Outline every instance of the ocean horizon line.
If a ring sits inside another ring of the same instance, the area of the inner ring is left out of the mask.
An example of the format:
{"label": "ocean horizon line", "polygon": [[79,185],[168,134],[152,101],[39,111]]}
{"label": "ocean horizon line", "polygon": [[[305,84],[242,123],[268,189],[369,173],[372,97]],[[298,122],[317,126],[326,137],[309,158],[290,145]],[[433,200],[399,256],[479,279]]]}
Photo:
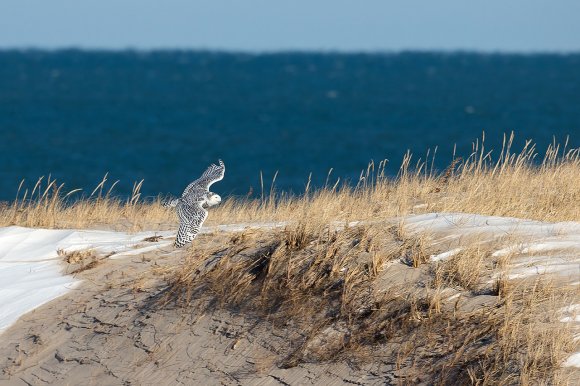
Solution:
{"label": "ocean horizon line", "polygon": [[310,49],[299,48],[293,49],[239,49],[200,47],[87,47],[70,45],[72,46],[47,47],[29,46],[0,46],[0,53],[68,53],[72,52],[87,53],[108,53],[112,54],[119,53],[152,54],[172,53],[216,54],[231,55],[264,56],[287,55],[309,55],[366,56],[387,56],[410,55],[458,55],[481,56],[518,56],[522,57],[539,56],[580,56],[580,49],[575,50],[489,50],[460,48],[456,49],[433,49],[409,48],[388,50],[384,49],[372,49],[350,50],[330,48]]}

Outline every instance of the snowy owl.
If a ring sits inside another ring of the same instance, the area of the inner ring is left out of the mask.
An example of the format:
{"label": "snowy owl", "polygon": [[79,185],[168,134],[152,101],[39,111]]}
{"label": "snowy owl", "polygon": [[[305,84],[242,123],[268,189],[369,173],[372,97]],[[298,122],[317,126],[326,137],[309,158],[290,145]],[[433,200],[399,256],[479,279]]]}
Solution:
{"label": "snowy owl", "polygon": [[210,186],[214,183],[223,179],[225,172],[225,166],[221,158],[218,165],[212,164],[207,169],[199,178],[188,185],[180,198],[170,200],[163,204],[167,207],[176,207],[177,212],[179,219],[179,228],[174,245],[178,248],[182,247],[195,238],[199,231],[208,214],[204,207],[214,206],[221,202],[221,198],[219,195],[209,191]]}

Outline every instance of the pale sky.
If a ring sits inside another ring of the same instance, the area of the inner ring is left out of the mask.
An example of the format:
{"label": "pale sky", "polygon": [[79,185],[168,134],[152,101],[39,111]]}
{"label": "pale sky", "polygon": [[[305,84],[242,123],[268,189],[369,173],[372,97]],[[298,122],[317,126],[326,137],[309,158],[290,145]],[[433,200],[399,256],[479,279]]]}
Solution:
{"label": "pale sky", "polygon": [[461,50],[528,52],[547,51],[551,52],[580,51],[580,0],[394,0],[157,0],[0,0],[0,48],[32,48],[167,49],[220,49],[244,51],[317,50],[360,51],[437,50]]}

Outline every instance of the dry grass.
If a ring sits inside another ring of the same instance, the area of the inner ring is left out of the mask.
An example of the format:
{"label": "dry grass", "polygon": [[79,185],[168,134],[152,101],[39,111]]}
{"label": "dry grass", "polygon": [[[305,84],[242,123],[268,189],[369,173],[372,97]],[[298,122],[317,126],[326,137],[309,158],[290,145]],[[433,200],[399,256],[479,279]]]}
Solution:
{"label": "dry grass", "polygon": [[[508,282],[500,278],[496,284],[481,284],[491,282],[493,267],[499,264],[491,259],[490,249],[475,245],[445,262],[414,264],[426,252],[421,248],[411,247],[427,242],[428,238],[402,238],[396,227],[380,223],[338,229],[322,224],[315,226],[298,223],[290,225],[283,231],[257,231],[233,236],[227,244],[216,250],[189,249],[187,263],[165,273],[169,284],[162,303],[174,302],[183,308],[197,303],[202,298],[206,307],[224,307],[268,321],[277,329],[296,329],[301,333],[287,344],[290,349],[275,362],[281,367],[293,367],[300,363],[345,360],[355,364],[370,361],[397,362],[396,371],[402,383],[453,384],[564,384],[565,380],[559,366],[570,351],[575,349],[570,326],[559,322],[556,310],[568,304],[578,294],[564,291],[547,282],[535,281]],[[444,291],[459,288],[461,294],[470,298],[481,296],[489,300],[485,305],[458,308],[456,301],[445,301]],[[382,275],[394,266],[418,273],[398,282],[392,275],[385,280]]]}
{"label": "dry grass", "polygon": [[73,275],[92,269],[99,265],[103,257],[99,257],[93,250],[83,250],[73,251],[67,252],[59,249],[57,252],[66,264],[65,272],[68,274]]}
{"label": "dry grass", "polygon": [[260,200],[229,201],[212,213],[211,220],[221,224],[231,218],[236,222],[251,221],[271,221],[298,220],[304,216],[329,221],[379,220],[416,212],[461,212],[534,219],[544,221],[572,221],[580,219],[580,187],[577,182],[580,177],[580,149],[568,149],[564,146],[554,144],[547,149],[542,162],[537,163],[539,157],[533,145],[529,143],[518,154],[513,154],[511,149],[513,137],[505,139],[503,148],[495,161],[481,142],[474,144],[473,154],[465,160],[456,160],[441,174],[433,173],[428,167],[428,163],[418,163],[416,167],[412,167],[412,157],[409,153],[403,161],[397,178],[391,180],[384,175],[384,163],[369,165],[355,188],[336,185],[298,197],[289,197],[273,194]]}
{"label": "dry grass", "polygon": [[[307,218],[327,223],[333,221],[345,222],[359,220],[372,221],[419,212],[464,212],[552,221],[572,221],[580,219],[580,184],[580,149],[567,149],[565,145],[554,144],[548,148],[541,161],[533,145],[529,143],[518,153],[511,153],[513,136],[504,140],[503,148],[494,160],[482,141],[474,143],[473,154],[465,160],[457,159],[441,174],[434,173],[427,162],[418,162],[414,167],[410,153],[404,158],[397,178],[386,178],[385,163],[371,164],[361,175],[356,187],[334,183],[315,191],[306,190],[301,196],[291,196],[271,189],[270,193],[259,198],[227,199],[220,207],[213,208],[208,220],[208,225],[238,222],[269,221],[298,221]],[[0,226],[13,225],[54,228],[105,227],[128,230],[151,229],[164,229],[174,226],[176,220],[174,212],[160,206],[159,201],[147,202],[140,200],[141,182],[135,184],[132,196],[124,200],[110,196],[116,183],[108,187],[106,175],[88,197],[78,200],[79,190],[63,193],[64,185],[50,179],[39,179],[34,186],[27,188],[23,181],[14,202],[0,207]]]}
{"label": "dry grass", "polygon": [[486,247],[476,244],[435,265],[434,270],[434,285],[438,287],[457,286],[467,290],[476,290],[481,284],[481,277],[486,273],[486,265],[492,264],[491,253]]}
{"label": "dry grass", "polygon": [[110,196],[118,181],[113,183],[105,192],[107,177],[106,175],[88,197],[76,197],[83,192],[78,189],[63,194],[64,184],[53,179],[49,176],[46,180],[43,176],[30,188],[25,187],[24,181],[19,185],[16,199],[11,203],[0,207],[0,226],[15,225],[31,227],[56,228],[102,228],[134,231],[147,228],[156,229],[166,228],[176,221],[174,214],[160,205],[159,201],[151,202],[139,202],[142,181],[134,186],[132,196],[124,200]]}

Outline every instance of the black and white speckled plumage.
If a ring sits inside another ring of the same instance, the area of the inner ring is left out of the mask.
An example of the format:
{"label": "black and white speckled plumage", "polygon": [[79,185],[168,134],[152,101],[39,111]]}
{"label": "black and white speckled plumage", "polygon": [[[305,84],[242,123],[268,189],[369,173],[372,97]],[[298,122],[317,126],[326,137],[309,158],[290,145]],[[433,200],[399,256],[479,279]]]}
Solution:
{"label": "black and white speckled plumage", "polygon": [[225,164],[219,159],[219,165],[211,164],[201,177],[189,184],[184,191],[181,198],[176,199],[172,199],[166,202],[164,206],[176,207],[177,212],[179,219],[179,227],[174,246],[179,248],[192,241],[198,233],[203,223],[207,217],[208,213],[204,206],[210,206],[217,205],[221,200],[221,196],[209,191],[209,187],[214,183],[223,179],[225,172]]}
{"label": "black and white speckled plumage", "polygon": [[198,190],[203,188],[207,193],[213,183],[220,181],[223,179],[225,172],[225,166],[222,160],[218,160],[219,165],[211,164],[202,175],[201,177],[189,184],[183,192],[182,197],[184,197]]}

